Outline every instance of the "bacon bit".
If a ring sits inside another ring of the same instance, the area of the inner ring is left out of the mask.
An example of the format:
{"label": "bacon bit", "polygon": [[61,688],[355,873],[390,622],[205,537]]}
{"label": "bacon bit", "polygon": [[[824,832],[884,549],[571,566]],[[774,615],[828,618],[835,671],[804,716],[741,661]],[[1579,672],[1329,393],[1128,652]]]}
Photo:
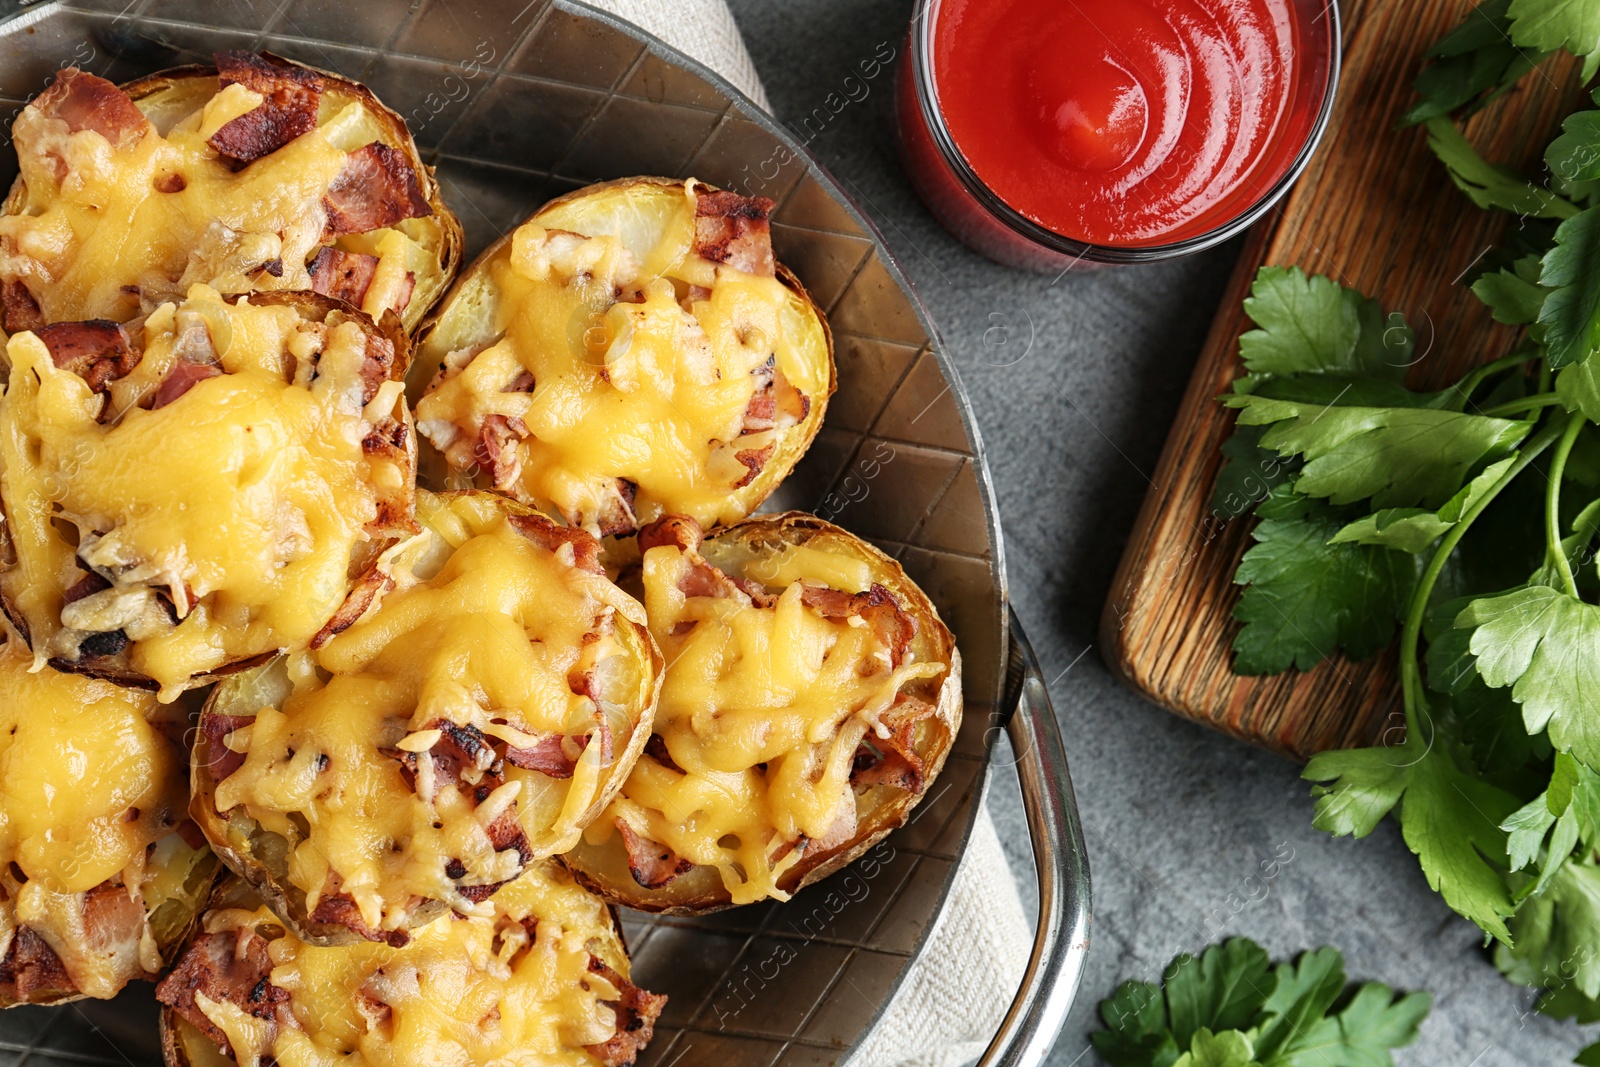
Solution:
{"label": "bacon bit", "polygon": [[232,161],[235,170],[273,152],[316,127],[322,87],[321,78],[313,71],[274,57],[239,51],[226,51],[215,54],[220,88],[239,83],[262,96],[264,101],[254,109],[227,122],[209,138],[208,143],[221,155]]}
{"label": "bacon bit", "polygon": [[[691,566],[680,582],[680,590],[687,596],[754,600],[745,585],[709,563],[699,556],[697,549],[703,538],[703,534],[697,522],[690,517],[669,515],[648,524],[639,532],[638,541],[641,554],[654,547],[675,546],[689,559]],[[772,598],[763,596],[762,606],[769,606]]]}
{"label": "bacon bit", "polygon": [[270,983],[271,962],[266,940],[247,930],[242,938],[238,933],[229,931],[207,934],[196,939],[179,959],[171,973],[156,986],[155,996],[231,1056],[226,1034],[207,1017],[196,1002],[197,994],[203,993],[214,1001],[226,1001],[255,1018],[279,1021],[280,1011],[288,1013],[289,992]]}
{"label": "bacon bit", "polygon": [[174,194],[183,191],[187,186],[186,178],[182,175],[177,173],[170,173],[162,176],[155,180],[154,186],[157,191],[166,194]]}
{"label": "bacon bit", "polygon": [[638,487],[637,482],[618,477],[615,481],[615,493],[607,502],[597,519],[600,536],[625,535],[633,532],[637,525],[635,506]]}
{"label": "bacon bit", "polygon": [[643,888],[659,888],[692,869],[694,865],[690,860],[680,859],[669,847],[653,841],[633,831],[623,819],[617,819],[615,823],[628,856],[630,872],[637,883]]}
{"label": "bacon bit", "polygon": [[677,773],[683,773],[681,767],[674,761],[664,740],[660,735],[652,733],[644,746],[644,753],[649,756],[662,766]]}
{"label": "bacon bit", "polygon": [[366,1022],[369,1032],[381,1032],[390,1037],[389,1028],[393,1011],[392,1007],[383,1001],[364,984],[354,995],[355,1006]]}
{"label": "bacon bit", "polygon": [[0,994],[20,1004],[36,999],[50,999],[78,992],[63,963],[46,941],[25,924],[16,928],[7,953],[0,961]]}
{"label": "bacon bit", "polygon": [[367,330],[361,373],[364,385],[362,401],[364,405],[371,402],[382,385],[391,378],[395,364],[396,355],[394,344],[389,338],[371,330]]}
{"label": "bacon bit", "polygon": [[374,567],[368,570],[356,583],[344,601],[325,625],[311,640],[310,647],[314,650],[322,648],[327,642],[353,625],[368,609],[376,597],[392,588],[394,584],[393,578]]}
{"label": "bacon bit", "polygon": [[503,491],[510,489],[516,482],[521,469],[520,456],[515,447],[515,443],[528,436],[527,428],[520,418],[492,414],[485,417],[474,452],[474,460],[488,472],[496,489]]}
{"label": "bacon bit", "polygon": [[431,216],[433,210],[422,195],[414,172],[404,153],[380,142],[375,141],[350,154],[323,200],[327,213],[326,237],[346,233],[361,233],[392,226],[406,218]]}
{"label": "bacon bit", "polygon": [[561,526],[543,515],[517,513],[508,516],[508,520],[513,527],[530,540],[554,554],[565,544],[572,544],[574,551],[574,567],[598,575],[605,575],[605,570],[600,561],[600,544],[594,537],[581,528]]}
{"label": "bacon bit", "polygon": [[747,273],[768,277],[775,276],[775,263],[771,245],[769,219],[775,202],[765,197],[745,197],[729,191],[697,191],[694,251],[705,259],[723,263]]}
{"label": "bacon bit", "polygon": [[[571,779],[577,762],[565,753],[566,736],[562,735],[550,735],[531,747],[508,746],[505,753],[505,760],[517,767],[533,770],[556,779]],[[589,738],[585,737],[580,739],[581,746],[586,747]]]}
{"label": "bacon bit", "polygon": [[276,278],[281,278],[284,271],[284,263],[281,257],[263,262],[250,273],[264,273]]}
{"label": "bacon bit", "polygon": [[179,399],[200,382],[222,375],[223,371],[218,365],[211,363],[195,363],[180,361],[173,366],[151,397],[150,410],[157,410]]}
{"label": "bacon bit", "polygon": [[747,474],[732,484],[734,488],[741,488],[750,484],[759,474],[775,452],[775,443],[770,443],[760,449],[750,449],[737,451],[734,455],[736,459],[747,468]]}
{"label": "bacon bit", "polygon": [[81,376],[95,393],[105,393],[110,383],[126,375],[137,365],[139,357],[133,352],[126,331],[119,324],[105,320],[91,320],[83,322],[63,322],[40,327],[35,333],[49,350],[55,366]]}
{"label": "bacon bit", "polygon": [[137,143],[152,126],[128,95],[111,82],[68,66],[58,72],[51,84],[30,105],[45,115],[65,121],[71,133],[93,130],[120,150]]}
{"label": "bacon bit", "polygon": [[27,331],[37,331],[46,325],[39,304],[22,281],[8,280],[0,284],[0,324],[9,335]]}
{"label": "bacon bit", "polygon": [[754,579],[730,577],[730,581],[750,598],[751,602],[758,608],[771,608],[777,601],[780,595],[769,592],[763,584]]}
{"label": "bacon bit", "polygon": [[523,370],[502,391],[506,393],[530,393],[534,391],[535,385],[535,378],[531,371]]}
{"label": "bacon bit", "polygon": [[616,1034],[603,1043],[584,1046],[605,1067],[629,1067],[653,1037],[653,1027],[668,1000],[667,996],[648,992],[634,985],[598,958],[590,955],[589,970],[603,978],[619,991],[619,1000],[603,1002],[612,1007],[616,1020]]}
{"label": "bacon bit", "polygon": [[890,650],[892,664],[897,667],[902,664],[910,644],[918,630],[916,619],[903,610],[897,598],[880,584],[873,583],[867,592],[855,594],[808,584],[802,588],[802,601],[825,618],[839,620],[861,616]]}
{"label": "bacon bit", "polygon": [[199,850],[207,844],[203,833],[196,822],[190,818],[184,818],[175,826],[175,831],[189,848]]}
{"label": "bacon bit", "polygon": [[361,306],[379,263],[378,257],[366,253],[348,252],[329,247],[322,247],[309,265],[313,291]]}
{"label": "bacon bit", "polygon": [[369,926],[363,919],[359,908],[351,896],[343,892],[323,895],[309,917],[310,921],[342,926],[366,940],[388,944],[392,948],[401,948],[410,942],[409,934],[402,930],[382,931]]}
{"label": "bacon bit", "polygon": [[202,715],[201,730],[207,744],[205,766],[215,782],[221,782],[239,768],[245,760],[245,754],[231,750],[226,744],[226,739],[231,732],[255,722],[252,716],[236,716],[207,712]]}
{"label": "bacon bit", "polygon": [[696,551],[703,539],[703,532],[697,522],[691,516],[666,515],[640,528],[637,541],[641,555],[652,548],[667,545],[675,546],[686,551]]}
{"label": "bacon bit", "polygon": [[145,926],[145,914],[142,902],[120,883],[120,877],[116,882],[106,881],[92,888],[84,895],[81,906],[87,948],[99,955],[110,956],[115,950],[115,946],[128,945],[137,942]]}
{"label": "bacon bit", "polygon": [[775,388],[777,374],[774,354],[768,356],[764,363],[750,372],[755,382],[752,397],[747,406],[743,427],[745,432],[757,432],[774,427],[777,406]]}
{"label": "bacon bit", "polygon": [[64,594],[64,604],[71,604],[88,596],[111,587],[111,583],[96,572],[89,571],[69,588]]}
{"label": "bacon bit", "polygon": [[362,438],[362,451],[370,456],[391,456],[398,459],[405,456],[406,435],[410,434],[410,430],[406,430],[405,423],[393,418],[374,425],[371,433]]}
{"label": "bacon bit", "polygon": [[902,693],[884,720],[893,729],[889,738],[879,739],[871,735],[856,751],[850,777],[851,786],[865,788],[880,785],[889,785],[915,795],[920,794],[925,787],[925,762],[917,751],[914,741],[914,728],[918,722],[933,715],[936,710],[934,706]]}

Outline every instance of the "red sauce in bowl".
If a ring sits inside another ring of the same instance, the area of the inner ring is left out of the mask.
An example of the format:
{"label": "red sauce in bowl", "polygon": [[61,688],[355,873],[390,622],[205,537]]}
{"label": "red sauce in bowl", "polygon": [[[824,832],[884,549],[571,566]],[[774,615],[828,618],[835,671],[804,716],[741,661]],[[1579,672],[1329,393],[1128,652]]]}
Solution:
{"label": "red sauce in bowl", "polygon": [[1087,244],[1130,247],[1165,245],[1203,234],[1248,210],[1290,169],[1310,135],[1322,103],[1321,87],[1302,85],[1299,56],[1307,55],[1305,18],[1292,0],[939,0],[930,61],[938,104],[954,144],[978,178],[1015,211],[1052,232]]}

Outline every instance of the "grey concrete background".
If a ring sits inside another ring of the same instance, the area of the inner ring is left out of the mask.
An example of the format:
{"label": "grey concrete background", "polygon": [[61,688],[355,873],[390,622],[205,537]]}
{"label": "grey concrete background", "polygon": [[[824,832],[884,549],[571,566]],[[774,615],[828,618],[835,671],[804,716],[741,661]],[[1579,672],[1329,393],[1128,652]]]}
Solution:
{"label": "grey concrete background", "polygon": [[[1434,993],[1435,1006],[1418,1043],[1397,1056],[1405,1067],[1458,1067],[1564,1063],[1597,1034],[1530,1013],[1531,994],[1500,979],[1471,924],[1454,916],[1428,887],[1394,826],[1387,821],[1366,841],[1336,840],[1310,828],[1312,805],[1296,766],[1172,716],[1114,683],[1098,656],[1097,620],[1126,537],[1146,491],[1167,431],[1238,249],[1235,245],[1173,264],[1069,275],[1059,281],[1009,271],[976,256],[943,232],[913,195],[895,152],[891,76],[886,73],[836,117],[810,145],[877,224],[934,313],[977,412],[1002,515],[1013,600],[1042,662],[1065,734],[1089,844],[1095,897],[1093,945],[1080,997],[1049,1062],[1059,1066],[1098,1063],[1087,1042],[1097,1003],[1125,979],[1156,980],[1170,958],[1234,933],[1253,937],[1278,958],[1327,943],[1343,948],[1351,976]],[[909,0],[731,0],[778,117],[796,126],[883,41],[900,51],[910,13]],[[1015,867],[1032,881],[1026,833],[1014,791],[1002,789],[995,801],[1000,832]],[[1276,877],[1262,880],[1263,865],[1277,860]]]}

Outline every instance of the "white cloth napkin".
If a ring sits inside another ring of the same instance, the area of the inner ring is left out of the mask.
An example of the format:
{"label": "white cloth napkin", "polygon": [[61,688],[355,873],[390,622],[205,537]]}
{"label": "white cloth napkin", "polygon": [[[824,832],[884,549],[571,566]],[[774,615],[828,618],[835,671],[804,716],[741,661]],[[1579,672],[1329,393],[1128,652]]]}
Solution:
{"label": "white cloth napkin", "polygon": [[[1031,949],[1032,938],[1013,879],[987,808],[980,812],[950,896],[921,957],[912,966],[893,1002],[849,1061],[851,1067],[956,1067],[976,1059],[987,1047],[1016,992]],[[589,0],[600,7],[644,29],[716,71],[762,107],[771,108],[738,28],[724,0]]]}

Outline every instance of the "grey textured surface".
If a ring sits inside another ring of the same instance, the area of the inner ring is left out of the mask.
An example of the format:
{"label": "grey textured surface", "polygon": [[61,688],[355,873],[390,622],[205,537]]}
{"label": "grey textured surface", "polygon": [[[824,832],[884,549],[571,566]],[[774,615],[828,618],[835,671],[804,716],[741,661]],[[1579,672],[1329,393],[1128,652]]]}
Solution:
{"label": "grey textured surface", "polygon": [[[884,45],[900,53],[911,6],[904,0],[732,0],[736,15],[779,118],[798,130],[810,115],[811,146],[880,227],[935,314],[978,413],[1002,513],[1014,602],[1043,663],[1064,729],[1089,840],[1096,899],[1093,948],[1080,997],[1050,1063],[1097,1063],[1087,1041],[1097,1001],[1126,979],[1156,980],[1169,958],[1233,933],[1251,936],[1279,957],[1330,942],[1345,951],[1351,976],[1434,992],[1436,1005],[1418,1043],[1397,1057],[1405,1067],[1457,1067],[1563,1063],[1596,1034],[1530,1013],[1531,994],[1500,979],[1471,924],[1454,916],[1430,890],[1392,823],[1386,822],[1366,841],[1335,840],[1310,828],[1311,803],[1296,766],[1169,715],[1114,683],[1095,650],[1098,613],[1238,247],[1167,265],[1069,275],[1058,282],[1002,269],[968,251],[943,232],[913,196],[894,151],[891,74],[862,83],[856,66]],[[1018,871],[1031,882],[1025,830],[1014,794],[1002,788],[995,801],[1001,836]]]}

